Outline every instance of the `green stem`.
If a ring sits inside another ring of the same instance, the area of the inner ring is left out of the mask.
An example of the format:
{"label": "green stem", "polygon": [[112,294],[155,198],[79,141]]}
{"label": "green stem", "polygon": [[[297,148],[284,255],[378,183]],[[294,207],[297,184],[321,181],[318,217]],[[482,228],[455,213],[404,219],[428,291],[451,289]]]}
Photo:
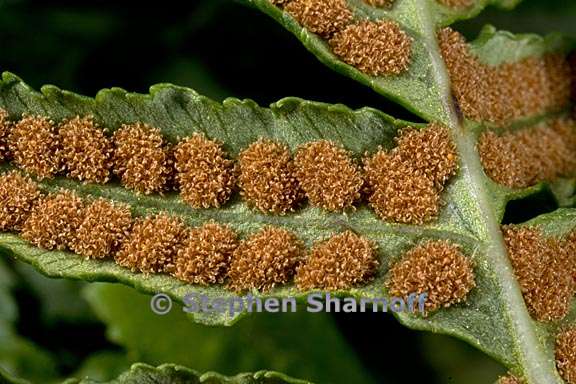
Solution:
{"label": "green stem", "polygon": [[510,329],[514,336],[516,358],[527,384],[564,384],[555,368],[554,359],[546,354],[544,347],[538,340],[533,321],[528,311],[508,257],[499,221],[490,201],[490,195],[487,189],[486,179],[476,147],[475,136],[468,133],[457,112],[452,95],[449,75],[439,49],[435,23],[431,20],[428,1],[419,1],[418,11],[424,30],[422,34],[428,47],[437,84],[443,89],[443,103],[446,116],[446,122],[451,129],[461,157],[461,175],[467,180],[471,195],[476,203],[478,215],[482,218],[479,237],[485,241],[487,258],[492,261],[490,265],[500,286],[502,299],[507,312]]}

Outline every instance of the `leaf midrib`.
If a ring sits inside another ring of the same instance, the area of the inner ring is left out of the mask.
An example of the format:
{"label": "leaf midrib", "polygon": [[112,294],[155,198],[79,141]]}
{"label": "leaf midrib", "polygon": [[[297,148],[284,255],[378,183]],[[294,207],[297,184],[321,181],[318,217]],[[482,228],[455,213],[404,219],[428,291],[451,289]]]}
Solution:
{"label": "leaf midrib", "polygon": [[420,6],[415,7],[423,27],[423,39],[428,47],[434,75],[441,94],[447,124],[451,130],[461,158],[461,169],[462,177],[468,180],[469,192],[476,202],[478,212],[481,216],[480,222],[484,225],[478,237],[484,240],[485,252],[500,287],[500,297],[504,302],[509,322],[509,328],[514,337],[512,339],[516,346],[517,359],[528,383],[535,384],[564,384],[556,370],[554,361],[546,353],[543,346],[539,341],[508,257],[499,222],[495,211],[489,201],[490,197],[479,157],[476,150],[475,136],[466,133],[466,129],[457,112],[452,94],[449,75],[440,51],[436,36],[436,28],[431,16],[432,12],[428,8],[428,1],[422,1]]}

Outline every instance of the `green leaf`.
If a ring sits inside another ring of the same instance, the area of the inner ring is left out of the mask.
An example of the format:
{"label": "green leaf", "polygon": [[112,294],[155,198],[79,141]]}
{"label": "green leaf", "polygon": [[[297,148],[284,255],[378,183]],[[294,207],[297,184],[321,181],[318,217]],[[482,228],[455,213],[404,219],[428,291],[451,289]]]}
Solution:
{"label": "green leaf", "polygon": [[445,120],[447,116],[442,104],[441,89],[436,86],[433,81],[435,68],[432,64],[425,37],[434,34],[432,16],[424,13],[420,8],[424,8],[425,1],[400,1],[391,12],[366,6],[361,0],[351,0],[350,4],[355,13],[359,13],[365,18],[379,18],[393,14],[394,19],[401,20],[405,30],[414,40],[412,50],[412,62],[409,71],[399,76],[381,77],[373,77],[365,74],[339,60],[332,52],[325,41],[318,36],[309,32],[291,17],[267,0],[245,0],[269,15],[300,39],[303,45],[310,51],[323,63],[338,72],[360,82],[365,85],[401,104],[407,109],[428,120]]}
{"label": "green leaf", "polygon": [[[276,372],[268,371],[261,371],[254,373],[244,373],[231,377],[212,372],[201,374],[189,369],[174,365],[163,365],[156,368],[145,364],[136,364],[131,367],[130,371],[126,372],[114,380],[107,382],[107,384],[153,384],[157,383],[176,384],[186,384],[190,383],[205,384],[311,384],[310,382],[291,378],[285,375]],[[67,384],[96,384],[98,383],[90,380],[69,381]]]}
{"label": "green leaf", "polygon": [[496,25],[500,28],[516,32],[531,31],[535,33],[547,33],[552,30],[561,32],[576,38],[576,27],[573,22],[573,16],[576,11],[576,3],[564,0],[547,0],[543,1],[525,1],[515,8],[513,17],[507,12],[502,12],[498,10],[490,10],[483,13],[478,17],[460,24],[459,26],[466,35],[469,32],[475,33],[483,24],[490,23]]}
{"label": "green leaf", "polygon": [[[89,378],[81,379],[68,379],[61,384],[155,384],[159,383],[168,384],[313,384],[309,382],[291,378],[285,375],[275,372],[269,371],[261,371],[254,373],[242,373],[232,377],[228,377],[214,372],[209,372],[202,374],[190,369],[184,367],[171,364],[167,364],[155,367],[139,363],[133,365],[130,370],[123,373],[115,379],[108,381],[96,381]],[[16,378],[4,372],[0,368],[0,380],[5,383],[10,384],[32,384],[28,381]]]}
{"label": "green leaf", "polygon": [[259,314],[240,321],[234,328],[206,327],[190,322],[182,311],[175,310],[164,316],[155,315],[150,309],[150,298],[124,286],[112,284],[94,284],[86,287],[84,294],[96,313],[108,327],[107,334],[110,340],[124,347],[132,360],[155,365],[168,361],[179,365],[192,366],[202,371],[212,370],[229,374],[240,371],[253,371],[263,367],[323,383],[350,382],[372,383],[373,382],[336,328],[334,322],[328,315],[321,313],[311,314],[303,312],[280,314]]}
{"label": "green leaf", "polygon": [[[390,10],[373,8],[359,0],[347,1],[357,20],[394,20],[413,38],[412,61],[408,71],[396,76],[370,76],[343,62],[333,54],[325,40],[308,31],[287,13],[267,0],[244,0],[274,19],[297,37],[318,59],[329,67],[370,87],[377,92],[394,100],[428,121],[441,121],[452,130],[461,158],[461,173],[453,183],[453,187],[464,181],[466,185],[456,199],[474,202],[462,211],[473,238],[478,287],[464,308],[451,308],[426,319],[400,314],[400,320],[409,327],[451,334],[463,338],[497,359],[525,378],[527,383],[562,383],[554,367],[554,355],[549,343],[543,342],[542,332],[552,338],[553,332],[532,320],[528,314],[510,265],[499,228],[506,203],[512,200],[524,198],[539,191],[550,190],[561,205],[574,205],[574,180],[561,180],[551,185],[540,185],[522,190],[514,190],[502,187],[486,177],[476,150],[476,142],[480,133],[487,128],[483,123],[463,120],[453,99],[449,74],[439,49],[436,32],[440,28],[460,19],[474,16],[490,2],[476,1],[475,6],[464,11],[447,10],[435,1],[397,0]],[[565,53],[574,48],[574,42],[555,34],[544,37],[526,34],[516,35],[486,27],[475,41],[470,43],[471,52],[483,63],[489,65],[516,62],[525,58],[551,52]],[[545,120],[551,116],[526,116],[512,124],[512,128],[519,129]],[[519,2],[492,2],[506,9]],[[576,222],[567,221],[565,225],[574,229]]]}
{"label": "green leaf", "polygon": [[[358,20],[396,20],[407,34],[413,39],[410,70],[396,76],[370,76],[343,62],[332,52],[328,44],[316,34],[310,32],[287,13],[274,5],[268,0],[241,0],[246,3],[254,6],[270,16],[296,36],[308,50],[314,54],[320,61],[332,69],[357,81],[373,89],[377,92],[399,103],[412,112],[429,121],[446,121],[450,119],[450,113],[446,108],[446,86],[437,80],[444,70],[439,55],[435,36],[437,27],[451,24],[457,20],[473,17],[488,5],[492,4],[504,8],[511,8],[521,1],[515,0],[484,0],[474,1],[474,6],[461,9],[451,9],[441,5],[434,0],[396,0],[391,10],[372,7],[359,0],[351,0],[347,2]],[[509,52],[502,49],[503,54]]]}
{"label": "green leaf", "polygon": [[[512,190],[496,185],[484,175],[475,148],[475,138],[459,128],[458,119],[450,121],[461,156],[461,170],[444,191],[445,206],[437,222],[421,226],[402,225],[384,222],[364,205],[350,214],[327,213],[312,207],[306,207],[294,214],[279,217],[260,214],[250,210],[238,199],[220,209],[195,210],[183,203],[177,195],[157,196],[137,196],[117,185],[85,185],[61,178],[41,183],[44,188],[52,191],[62,187],[75,190],[81,195],[101,196],[131,204],[135,214],[145,215],[164,210],[182,217],[189,225],[198,225],[210,219],[228,223],[243,236],[269,224],[282,226],[295,232],[307,245],[336,233],[349,229],[366,236],[378,244],[382,263],[377,278],[369,285],[336,294],[357,297],[380,297],[386,294],[383,282],[390,265],[406,250],[424,239],[448,239],[461,245],[464,252],[472,257],[475,265],[477,287],[464,304],[439,311],[425,319],[405,314],[399,315],[400,321],[413,328],[445,333],[464,339],[535,383],[559,383],[552,357],[539,340],[536,326],[529,316],[509,263],[499,227],[506,203],[510,200],[527,196],[547,187],[540,185],[524,190]],[[262,136],[282,140],[292,148],[307,141],[323,138],[338,141],[358,154],[374,151],[379,145],[390,147],[398,129],[408,124],[369,108],[353,111],[341,105],[334,106],[291,98],[282,100],[268,108],[259,107],[254,102],[230,99],[218,104],[188,89],[167,85],[152,86],[150,95],[131,94],[119,89],[101,91],[94,100],[48,86],[38,94],[13,75],[5,73],[0,88],[0,105],[16,117],[23,113],[41,114],[60,119],[78,114],[93,114],[105,126],[115,130],[121,123],[140,121],[157,126],[171,140],[200,131],[224,142],[231,153],[236,154],[249,143]],[[0,234],[0,250],[30,264],[46,275],[91,281],[118,281],[148,293],[164,292],[180,303],[187,293],[193,292],[221,298],[231,297],[232,293],[219,286],[195,287],[162,275],[143,276],[121,268],[111,261],[87,260],[66,252],[47,252],[31,246],[14,234]],[[193,314],[194,320],[208,324],[233,324],[242,315]],[[303,300],[306,296],[290,285],[273,290],[268,295],[276,297],[293,296]],[[441,76],[439,84],[445,84],[446,78]]]}
{"label": "green leaf", "polygon": [[[412,328],[445,333],[467,341],[504,364],[531,384],[560,383],[551,352],[541,340],[541,327],[530,318],[510,265],[500,229],[507,202],[550,189],[555,191],[557,200],[570,203],[573,189],[542,184],[519,190],[502,187],[485,176],[476,148],[477,137],[485,127],[477,122],[462,121],[452,100],[450,80],[436,41],[436,29],[458,18],[470,17],[490,2],[480,1],[471,12],[447,12],[431,1],[399,0],[391,11],[373,9],[359,0],[349,1],[356,15],[367,19],[390,18],[398,21],[414,40],[410,70],[400,76],[370,77],[339,61],[319,37],[306,31],[292,18],[266,0],[248,1],[270,15],[293,33],[325,64],[395,100],[427,120],[441,122],[451,130],[460,156],[460,169],[442,195],[447,204],[436,222],[421,226],[400,225],[384,222],[364,205],[350,214],[327,213],[310,206],[282,218],[253,212],[237,199],[221,209],[193,210],[176,195],[158,196],[137,196],[115,184],[103,186],[85,185],[61,178],[41,183],[45,189],[53,191],[61,187],[72,189],[84,196],[100,196],[131,204],[136,215],[145,215],[165,211],[181,216],[189,224],[195,226],[211,219],[230,224],[242,237],[268,224],[283,226],[295,232],[308,246],[335,233],[350,229],[378,243],[381,268],[376,279],[366,286],[337,294],[358,297],[379,297],[386,294],[383,283],[388,270],[404,251],[425,239],[447,239],[459,244],[474,261],[477,287],[463,304],[439,311],[426,318],[403,314],[398,315],[401,322]],[[103,125],[113,130],[123,123],[141,121],[158,127],[171,142],[199,131],[224,142],[227,150],[234,155],[261,136],[281,140],[294,150],[299,144],[322,138],[337,141],[359,155],[376,150],[380,145],[391,148],[398,129],[410,124],[369,108],[353,111],[341,105],[330,105],[293,98],[284,99],[267,108],[260,107],[253,102],[227,99],[220,105],[188,89],[164,84],[153,86],[149,95],[132,94],[116,88],[99,92],[95,99],[79,96],[48,85],[38,94],[13,75],[5,73],[0,84],[0,103],[14,118],[26,113],[47,115],[57,120],[76,115],[92,114]],[[121,268],[110,261],[89,261],[65,252],[46,252],[32,247],[13,234],[1,234],[1,250],[31,264],[46,275],[94,281],[119,281],[148,293],[164,292],[180,303],[189,292],[203,293],[210,297],[231,297],[232,293],[219,286],[204,288],[190,286],[166,276],[144,277]],[[542,38],[531,35],[513,35],[486,28],[472,46],[473,52],[486,64],[517,61],[528,56],[567,50],[571,44],[558,36]],[[194,320],[208,324],[233,324],[242,315],[214,314],[193,314]],[[295,296],[304,301],[305,295],[290,285],[268,293],[275,297]],[[545,116],[530,116],[516,123],[516,129],[550,117]],[[512,6],[514,2],[501,1],[493,4]]]}
{"label": "green leaf", "polygon": [[[561,238],[573,231],[576,227],[576,209],[572,208],[559,209],[551,213],[540,215],[533,219],[522,224],[523,226],[538,227],[545,236]],[[535,323],[535,327],[539,335],[543,339],[542,343],[548,354],[553,356],[554,352],[556,335],[561,331],[569,326],[573,326],[576,322],[576,304],[573,300],[570,312],[565,318],[560,321],[544,324]]]}
{"label": "green leaf", "polygon": [[432,0],[432,9],[431,11],[435,16],[439,24],[444,25],[449,25],[459,20],[468,19],[476,16],[488,6],[494,6],[498,8],[508,10],[512,9],[522,2],[522,0],[484,0],[474,1],[472,6],[461,8],[452,8],[441,5],[436,1]]}

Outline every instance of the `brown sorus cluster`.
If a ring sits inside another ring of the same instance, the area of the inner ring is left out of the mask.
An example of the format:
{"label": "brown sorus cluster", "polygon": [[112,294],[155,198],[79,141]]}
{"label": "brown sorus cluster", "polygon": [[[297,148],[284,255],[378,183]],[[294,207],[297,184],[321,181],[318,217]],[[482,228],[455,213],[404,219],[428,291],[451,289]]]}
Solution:
{"label": "brown sorus cluster", "polygon": [[419,294],[428,293],[425,305],[426,312],[432,312],[443,307],[447,307],[465,300],[471,289],[475,287],[475,278],[472,263],[468,258],[463,255],[459,247],[447,241],[436,240],[426,242],[411,249],[405,253],[401,260],[390,269],[386,284],[391,296],[400,297],[407,297],[413,293]]}
{"label": "brown sorus cluster", "polygon": [[412,38],[402,30],[399,24],[393,21],[362,21],[356,24],[349,25],[341,31],[334,34],[329,43],[334,53],[345,62],[363,72],[373,76],[392,75],[400,74],[408,69],[411,56]]}
{"label": "brown sorus cluster", "polygon": [[505,226],[503,230],[509,257],[529,311],[537,321],[551,321],[563,319],[570,310],[570,302],[576,290],[576,285],[573,274],[575,266],[573,256],[567,253],[568,247],[560,240],[544,236],[539,228],[533,227]]}
{"label": "brown sorus cluster", "polygon": [[555,355],[557,368],[560,374],[567,384],[576,384],[576,328],[572,327],[562,331],[557,335],[555,345]]}
{"label": "brown sorus cluster", "polygon": [[8,140],[8,136],[12,128],[12,123],[9,119],[9,115],[4,109],[0,109],[0,163],[7,160],[9,157]]}
{"label": "brown sorus cluster", "polygon": [[470,52],[470,48],[461,34],[449,28],[443,28],[439,34],[439,44],[451,78],[453,91],[460,107],[466,118],[477,121],[484,121],[504,125],[520,118],[541,114],[545,112],[560,110],[569,104],[571,89],[571,81],[570,68],[564,56],[559,54],[547,54],[541,57],[530,57],[515,63],[505,63],[498,66],[490,66],[483,63]]}
{"label": "brown sorus cluster", "polygon": [[425,175],[430,180],[441,190],[443,185],[454,175],[457,168],[457,153],[456,148],[447,129],[441,125],[434,123],[430,123],[424,130],[410,129],[406,129],[402,130],[396,140],[397,144],[394,153],[403,163],[410,163],[411,167]]}
{"label": "brown sorus cluster", "polygon": [[365,160],[364,170],[365,169],[369,203],[375,211],[382,219],[404,224],[423,224],[434,220],[438,215],[440,209],[441,199],[440,194],[436,189],[433,182],[420,173],[416,172],[410,165],[402,162],[398,157],[381,149],[376,154]]}
{"label": "brown sorus cluster", "polygon": [[172,273],[174,270],[174,259],[177,255],[178,249],[181,248],[188,234],[187,228],[180,218],[168,216],[165,212],[155,216],[142,218],[137,219],[133,225],[131,233],[115,256],[115,260],[119,265],[129,268],[133,271],[138,271],[146,273]]}
{"label": "brown sorus cluster", "polygon": [[437,124],[430,124],[427,128],[419,130],[413,129],[404,129],[397,139],[397,146],[390,152],[380,150],[372,156],[365,159],[364,166],[366,180],[368,187],[368,199],[370,204],[381,218],[401,223],[414,224],[422,224],[433,220],[438,214],[441,202],[440,194],[447,180],[456,173],[458,160],[455,147],[447,129]]}
{"label": "brown sorus cluster", "polygon": [[287,283],[293,276],[304,255],[304,245],[294,234],[284,229],[269,226],[243,240],[234,252],[229,270],[230,288],[236,291],[255,289],[262,291],[268,291],[277,285]]}
{"label": "brown sorus cluster", "polygon": [[74,193],[63,189],[61,192],[41,199],[34,207],[30,215],[23,225],[21,234],[24,239],[39,247],[50,250],[63,250],[67,248],[71,245],[76,231],[82,220],[84,204],[81,199]]}
{"label": "brown sorus cluster", "polygon": [[308,30],[325,38],[328,38],[337,32],[341,30],[352,21],[353,15],[347,4],[346,0],[293,0],[284,7],[285,11],[295,18],[298,22]]}
{"label": "brown sorus cluster", "polygon": [[206,223],[202,227],[192,229],[183,247],[179,249],[174,261],[175,267],[174,276],[181,280],[194,284],[206,285],[223,283],[228,271],[232,255],[239,243],[236,233],[228,226],[215,223]]}
{"label": "brown sorus cluster", "polygon": [[475,4],[476,0],[438,0],[439,3],[445,6],[452,8],[466,8],[471,6]]}
{"label": "brown sorus cluster", "polygon": [[479,140],[478,149],[484,169],[487,175],[496,182],[511,188],[524,188],[545,181],[549,181],[560,176],[568,176],[576,173],[576,125],[572,119],[558,119],[549,124],[543,124],[533,127],[516,131],[508,132],[499,135],[491,131],[484,131]]}
{"label": "brown sorus cluster", "polygon": [[[287,283],[297,272],[296,283],[300,289],[346,289],[368,282],[377,272],[379,265],[374,244],[362,237],[347,231],[315,245],[305,261],[304,244],[292,233],[282,228],[266,227],[239,243],[234,231],[225,225],[206,223],[202,227],[188,230],[181,220],[163,213],[150,217],[139,218],[133,225],[129,206],[98,198],[85,205],[73,192],[64,191],[42,198],[35,184],[14,171],[0,176],[0,190],[10,190],[1,212],[15,215],[2,217],[10,230],[20,230],[16,223],[23,221],[22,237],[35,245],[47,249],[69,249],[88,258],[102,259],[112,255],[118,265],[146,273],[168,273],[186,282],[205,285],[222,283],[229,277],[229,287],[237,291],[253,289],[267,291],[277,285]],[[431,242],[413,251],[418,255],[427,254],[442,255],[447,262],[441,265],[450,268],[452,274],[443,274],[434,258],[429,260],[434,267],[429,279],[442,282],[431,297],[437,302],[447,296],[448,284],[441,278],[450,279],[456,274],[460,283],[466,283],[468,277],[454,254],[459,252],[456,246],[441,242]],[[450,293],[457,298],[465,296],[460,286],[455,286]],[[568,237],[567,243],[576,249],[576,233]],[[21,200],[16,201],[11,196],[13,190]],[[423,276],[416,263],[416,276]],[[576,276],[576,268],[570,271]]]}
{"label": "brown sorus cluster", "polygon": [[298,269],[295,281],[299,289],[304,290],[314,289],[333,290],[348,289],[366,283],[376,274],[379,264],[375,249],[375,245],[365,238],[347,230],[343,234],[336,235],[325,241],[315,244],[311,250],[305,262]]}
{"label": "brown sorus cluster", "polygon": [[435,187],[433,182],[415,171],[409,166],[398,161],[396,157],[385,152],[381,151],[365,161],[365,168],[368,185],[368,200],[370,205],[375,211],[378,216],[385,220],[405,224],[427,224],[437,218],[441,205],[441,196]]}
{"label": "brown sorus cluster", "polygon": [[[249,205],[266,213],[283,214],[295,210],[307,195],[311,204],[332,211],[342,211],[361,198],[361,188],[367,184],[371,203],[381,217],[404,223],[425,223],[436,217],[440,207],[440,193],[446,180],[455,173],[456,155],[447,130],[433,123],[427,130],[404,130],[397,140],[398,146],[390,154],[382,151],[366,161],[367,183],[350,152],[333,142],[322,140],[300,146],[293,161],[287,145],[267,139],[259,139],[239,154],[239,165],[228,157],[221,144],[200,134],[194,134],[172,148],[166,143],[159,130],[142,123],[124,125],[109,139],[92,118],[78,116],[65,121],[57,128],[45,117],[25,117],[10,130],[11,144],[24,169],[42,178],[61,170],[67,170],[68,176],[88,182],[105,183],[112,173],[118,175],[124,186],[142,193],[163,192],[177,183],[184,201],[196,208],[220,207],[229,200],[238,183],[242,195]],[[559,123],[557,130],[567,130]],[[46,150],[38,155],[38,148]]]}
{"label": "brown sorus cluster", "polygon": [[502,377],[500,377],[497,383],[498,384],[522,384],[523,382],[514,376],[510,375]]}
{"label": "brown sorus cluster", "polygon": [[221,144],[215,141],[207,139],[203,134],[195,134],[177,144],[174,152],[176,177],[183,199],[194,208],[200,208],[219,207],[228,201],[234,189],[236,180],[234,163],[228,157]]}
{"label": "brown sorus cluster", "polygon": [[576,257],[573,255],[576,255],[576,230],[574,230],[560,240],[562,241],[562,246],[567,255],[569,255],[568,260],[572,260],[567,267],[570,269],[570,272],[574,280],[576,281]]}
{"label": "brown sorus cluster", "polygon": [[20,231],[23,223],[29,216],[37,200],[41,197],[41,193],[35,183],[31,180],[15,171],[13,171],[0,175],[0,231]]}
{"label": "brown sorus cluster", "polygon": [[65,121],[59,127],[59,134],[62,148],[61,155],[65,171],[69,177],[85,182],[104,184],[109,180],[112,163],[112,146],[109,140],[105,135],[103,131],[94,121],[92,117],[81,117],[77,116],[73,118]]}
{"label": "brown sorus cluster", "polygon": [[38,116],[25,116],[13,126],[8,137],[9,150],[17,166],[35,175],[40,179],[49,178],[53,177],[60,169],[60,153],[59,149],[60,145],[57,129],[54,123],[46,117]]}
{"label": "brown sorus cluster", "polygon": [[132,223],[132,216],[129,206],[112,202],[105,199],[97,199],[88,205],[84,210],[82,220],[71,244],[70,249],[76,253],[89,258],[100,259],[113,256],[117,252],[124,241],[129,235]]}
{"label": "brown sorus cluster", "polygon": [[296,167],[296,174],[302,188],[311,204],[332,211],[338,211],[352,206],[354,202],[360,198],[360,191],[363,185],[363,179],[357,166],[353,161],[350,153],[332,141],[321,140],[303,145],[297,150],[294,160]]}
{"label": "brown sorus cluster", "polygon": [[241,152],[239,158],[239,165],[240,171],[239,182],[241,193],[248,203],[263,212],[281,214],[293,211],[302,199],[303,195],[296,177],[295,167],[288,146],[266,139],[260,139]]}
{"label": "brown sorus cluster", "polygon": [[123,185],[140,193],[147,194],[164,191],[171,176],[171,166],[167,146],[159,129],[150,126],[142,123],[133,123],[135,124],[124,125],[114,133],[113,140],[115,148],[113,159],[115,167],[114,171],[121,179]]}

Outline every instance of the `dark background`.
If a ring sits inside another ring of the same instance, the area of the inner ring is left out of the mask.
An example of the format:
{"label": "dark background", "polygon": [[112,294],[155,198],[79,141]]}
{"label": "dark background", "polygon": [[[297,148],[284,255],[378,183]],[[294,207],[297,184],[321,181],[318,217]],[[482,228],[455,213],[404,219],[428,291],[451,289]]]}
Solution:
{"label": "dark background", "polygon": [[[115,86],[146,94],[149,85],[166,82],[190,87],[217,100],[232,97],[253,99],[263,106],[288,95],[332,103],[343,103],[354,108],[369,106],[383,110],[397,117],[415,121],[419,119],[364,87],[327,69],[302,47],[296,39],[265,15],[230,0],[180,1],[165,0],[155,3],[124,1],[48,1],[0,0],[0,71],[13,71],[36,89],[48,83],[92,97],[99,89]],[[483,371],[495,379],[504,369],[463,343],[439,336],[421,334],[402,327],[390,315],[336,315],[337,324],[353,349],[358,352],[367,370],[381,383],[475,383],[476,372]],[[61,355],[60,370],[62,375],[70,374],[92,349],[117,348],[106,341],[104,327],[96,324],[43,323],[40,316],[33,310],[35,298],[22,286],[17,293],[22,320],[19,326],[20,332],[44,348]],[[570,20],[575,13],[572,1],[546,1],[526,0],[517,12],[511,14],[498,10],[489,10],[480,18],[456,26],[472,38],[486,21],[490,21],[498,27],[518,32],[560,30],[575,34],[575,24]],[[507,221],[519,220],[515,212],[524,212],[531,201],[512,206]]]}

